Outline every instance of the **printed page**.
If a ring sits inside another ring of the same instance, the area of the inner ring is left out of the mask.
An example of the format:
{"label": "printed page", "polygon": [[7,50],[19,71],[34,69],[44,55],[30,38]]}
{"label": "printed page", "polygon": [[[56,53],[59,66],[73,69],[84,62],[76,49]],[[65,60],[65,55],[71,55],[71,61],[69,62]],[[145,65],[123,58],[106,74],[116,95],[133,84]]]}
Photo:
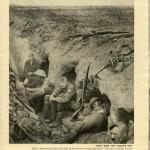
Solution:
{"label": "printed page", "polygon": [[148,150],[148,140],[149,135],[148,124],[149,120],[148,73],[148,0],[130,0],[85,0],[81,1],[77,0],[54,0],[36,0],[32,1],[26,0],[11,0],[9,1],[1,1],[0,16],[1,21],[0,40],[1,45],[0,62],[1,101],[0,108],[0,119],[1,143],[0,148],[3,150],[13,149],[18,150],[76,150],[80,149],[87,150]]}

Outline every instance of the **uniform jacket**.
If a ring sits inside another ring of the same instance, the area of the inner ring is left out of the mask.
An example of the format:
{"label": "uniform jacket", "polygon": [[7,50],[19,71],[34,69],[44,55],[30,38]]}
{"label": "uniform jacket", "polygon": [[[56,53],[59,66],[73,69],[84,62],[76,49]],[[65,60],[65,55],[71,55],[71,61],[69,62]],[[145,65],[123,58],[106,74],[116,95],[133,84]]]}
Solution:
{"label": "uniform jacket", "polygon": [[71,100],[75,94],[75,86],[72,84],[70,82],[66,88],[62,88],[61,86],[55,88],[57,89],[54,90],[54,94],[53,95],[58,98],[56,99],[59,99],[60,103],[66,103],[70,101],[71,101]]}
{"label": "uniform jacket", "polygon": [[28,60],[25,62],[24,73],[25,77],[27,77],[29,72],[34,72],[38,69],[40,68],[40,64],[38,63],[36,59],[35,58],[31,64],[30,60]]}

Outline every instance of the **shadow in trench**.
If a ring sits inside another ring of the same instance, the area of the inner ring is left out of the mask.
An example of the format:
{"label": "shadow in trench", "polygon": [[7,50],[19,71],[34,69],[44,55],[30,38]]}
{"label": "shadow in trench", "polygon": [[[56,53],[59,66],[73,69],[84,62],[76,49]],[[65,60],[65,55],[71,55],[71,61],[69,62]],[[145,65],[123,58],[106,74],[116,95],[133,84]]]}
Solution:
{"label": "shadow in trench", "polygon": [[70,62],[66,64],[62,65],[62,66],[60,70],[60,76],[66,76],[66,77],[68,80],[70,82],[74,84],[75,84],[76,76],[76,74],[75,69],[78,64],[78,62],[73,62],[75,61],[71,62]]}
{"label": "shadow in trench", "polygon": [[45,71],[46,75],[48,76],[49,65],[49,61],[48,58],[45,58],[41,63],[41,64],[40,68]]}

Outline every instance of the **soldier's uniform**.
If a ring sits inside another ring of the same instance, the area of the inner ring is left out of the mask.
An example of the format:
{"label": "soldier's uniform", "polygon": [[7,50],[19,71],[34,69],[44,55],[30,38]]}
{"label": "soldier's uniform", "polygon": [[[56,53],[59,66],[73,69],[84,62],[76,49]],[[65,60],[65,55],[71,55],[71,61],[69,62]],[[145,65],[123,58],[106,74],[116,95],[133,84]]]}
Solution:
{"label": "soldier's uniform", "polygon": [[[51,94],[54,88],[55,87],[51,84],[53,83],[50,83],[48,78],[45,79],[43,84],[37,82],[35,83],[35,87],[33,88],[26,88],[29,95],[29,99],[38,98],[36,97],[44,96],[48,94]],[[28,89],[32,89],[32,91],[29,90],[28,92]]]}
{"label": "soldier's uniform", "polygon": [[103,110],[98,110],[100,111],[93,111],[89,116],[85,117],[85,119],[81,121],[78,121],[76,124],[75,122],[73,128],[72,126],[70,132],[64,135],[62,139],[61,138],[61,143],[71,143],[76,139],[79,134],[88,132],[91,133],[95,133],[105,131],[107,130],[107,123],[108,123],[106,114],[105,113]]}
{"label": "soldier's uniform", "polygon": [[118,144],[128,143],[132,144],[133,143],[134,129],[133,130],[134,126],[134,113],[132,109],[128,111],[123,108],[117,108],[115,111],[114,108],[111,112],[111,114],[108,121],[109,121],[109,124],[108,125],[111,138],[113,142],[113,143]]}
{"label": "soldier's uniform", "polygon": [[79,134],[87,132],[94,133],[103,131],[107,130],[108,122],[108,114],[106,109],[104,108],[103,107],[101,103],[101,106],[97,106],[94,110],[92,107],[92,105],[95,101],[99,101],[98,100],[97,98],[93,98],[90,100],[90,104],[89,107],[91,110],[91,112],[86,116],[83,117],[85,118],[81,121],[76,122],[69,127],[70,128],[70,132],[64,135],[62,139],[61,140],[62,143],[71,143],[76,139]]}
{"label": "soldier's uniform", "polygon": [[69,83],[68,83],[67,87],[63,88],[62,88],[60,84],[59,87],[56,87],[53,93],[53,96],[56,97],[59,102],[53,101],[54,100],[50,98],[50,94],[48,97],[48,95],[46,96],[44,101],[45,107],[48,107],[46,108],[45,108],[44,112],[45,114],[48,110],[50,105],[50,109],[51,121],[55,121],[57,116],[57,120],[61,120],[62,111],[65,110],[74,109],[74,104],[73,99],[75,99],[75,86],[73,84]]}
{"label": "soldier's uniform", "polygon": [[43,89],[44,95],[48,95],[52,93],[54,89],[54,85],[50,82],[48,78],[47,77],[44,81],[44,82],[41,88]]}
{"label": "soldier's uniform", "polygon": [[40,68],[40,65],[36,59],[35,58],[32,62],[29,60],[28,59],[25,63],[24,71],[24,75],[27,79],[29,77],[28,74],[30,72],[34,72]]}
{"label": "soldier's uniform", "polygon": [[[36,82],[35,87],[36,88],[26,88],[27,93],[30,105],[37,110],[36,111],[36,112],[41,111],[43,104],[43,100],[45,95],[47,94],[51,94],[54,88],[54,86],[49,82],[48,78],[44,78],[46,79],[40,81],[40,80],[39,78],[39,82]],[[44,74],[42,70],[37,70],[35,73],[35,75],[43,77],[47,77],[46,76],[45,72]]]}

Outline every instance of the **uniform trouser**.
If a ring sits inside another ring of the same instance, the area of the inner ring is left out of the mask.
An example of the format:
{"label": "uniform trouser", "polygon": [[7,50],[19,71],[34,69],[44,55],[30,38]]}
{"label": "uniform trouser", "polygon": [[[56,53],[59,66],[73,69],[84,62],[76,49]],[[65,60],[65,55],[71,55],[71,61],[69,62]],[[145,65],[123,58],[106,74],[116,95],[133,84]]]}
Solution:
{"label": "uniform trouser", "polygon": [[82,121],[77,122],[77,123],[73,128],[74,131],[78,134],[86,132],[98,132],[106,129],[107,127],[107,119],[105,115],[106,114],[100,113],[98,114],[96,114],[90,115]]}
{"label": "uniform trouser", "polygon": [[58,120],[61,120],[61,117],[62,111],[67,110],[76,109],[75,107],[75,103],[71,102],[64,103],[62,104],[63,103],[53,102],[55,101],[49,102],[50,96],[51,95],[46,95],[44,99],[44,106],[43,113],[44,117],[47,117],[48,115],[49,110],[50,112],[50,117],[51,121],[55,121],[57,117]]}
{"label": "uniform trouser", "polygon": [[39,96],[38,98],[33,98],[33,99],[29,101],[30,106],[33,108],[34,108],[35,112],[39,112],[42,111],[43,103],[43,96]]}
{"label": "uniform trouser", "polygon": [[107,119],[105,115],[101,113],[99,114],[91,115],[84,120],[82,121],[77,122],[72,128],[70,133],[66,134],[63,139],[62,143],[70,143],[74,141],[77,137],[79,134],[87,132],[93,133],[100,132],[106,130],[107,130]]}
{"label": "uniform trouser", "polygon": [[45,95],[44,100],[43,114],[44,119],[45,118],[49,118],[49,117],[50,113],[49,115],[50,111],[50,108],[49,103],[50,95]]}
{"label": "uniform trouser", "polygon": [[67,110],[69,110],[71,108],[70,103],[71,102],[65,103],[61,104],[63,103],[54,102],[50,102],[50,106],[51,116],[51,120],[54,121],[55,121],[57,117],[57,121],[61,121],[62,117],[62,111]]}

